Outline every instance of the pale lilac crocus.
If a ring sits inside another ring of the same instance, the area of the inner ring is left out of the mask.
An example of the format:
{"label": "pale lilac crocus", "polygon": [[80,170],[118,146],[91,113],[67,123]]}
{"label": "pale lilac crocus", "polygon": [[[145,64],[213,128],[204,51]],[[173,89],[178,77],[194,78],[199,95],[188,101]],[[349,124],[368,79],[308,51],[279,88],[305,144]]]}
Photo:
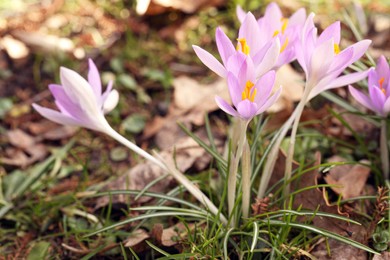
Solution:
{"label": "pale lilac crocus", "polygon": [[201,61],[214,72],[221,77],[226,78],[229,70],[234,73],[237,62],[234,59],[234,54],[239,53],[245,54],[253,60],[256,78],[261,76],[273,68],[277,60],[280,50],[280,41],[278,37],[264,45],[261,44],[262,36],[256,20],[252,13],[247,13],[239,30],[236,48],[221,28],[217,28],[216,33],[216,40],[218,51],[221,57],[222,63],[217,60],[213,55],[198,46],[193,45],[193,49]]}
{"label": "pale lilac crocus", "polygon": [[98,131],[105,132],[110,128],[103,114],[110,112],[117,104],[119,99],[119,95],[117,91],[112,89],[112,82],[109,83],[105,91],[102,94],[102,86],[99,73],[93,61],[90,58],[89,65],[88,82],[75,71],[62,67],[60,69],[60,75],[61,85],[53,84],[49,85],[49,89],[54,97],[56,106],[58,107],[59,111],[54,110],[43,107],[33,103],[33,108],[44,117],[59,124],[83,127]]}
{"label": "pale lilac crocus", "polygon": [[387,62],[385,57],[381,56],[378,60],[375,70],[370,71],[368,75],[368,95],[367,95],[351,86],[349,86],[349,90],[353,97],[360,103],[367,108],[375,112],[379,115],[383,117],[387,117],[390,112],[390,79],[389,81],[390,73],[389,65]]}
{"label": "pale lilac crocus", "polygon": [[255,116],[262,113],[275,103],[281,92],[281,88],[279,88],[275,94],[271,95],[272,90],[275,80],[275,71],[269,71],[259,78],[256,78],[255,73],[255,68],[252,59],[240,53],[238,53],[231,57],[236,60],[238,69],[236,69],[238,72],[236,76],[235,73],[229,71],[227,77],[228,88],[233,106],[232,106],[226,101],[220,97],[216,96],[216,102],[221,109],[227,113],[235,117],[238,117],[244,120],[249,121]]}
{"label": "pale lilac crocus", "polygon": [[362,71],[340,76],[345,69],[364,55],[371,42],[370,40],[362,40],[340,51],[340,22],[338,21],[329,26],[318,36],[316,28],[313,21],[314,14],[312,12],[307,19],[302,32],[297,50],[297,58],[299,63],[305,72],[306,76],[306,89],[309,93],[308,100],[326,90],[348,85],[367,77],[369,70]]}
{"label": "pale lilac crocus", "polygon": [[353,97],[360,103],[367,108],[375,112],[382,117],[381,122],[380,149],[381,160],[382,166],[382,171],[385,179],[389,179],[389,157],[387,132],[387,117],[390,112],[390,72],[389,65],[385,57],[381,56],[378,60],[375,70],[371,70],[368,75],[368,96],[362,92],[354,88],[350,84],[349,90]]}
{"label": "pale lilac crocus", "polygon": [[[291,62],[296,58],[295,49],[299,34],[301,31],[306,19],[306,12],[304,8],[301,8],[294,13],[291,17],[284,17],[279,7],[276,3],[272,2],[267,6],[263,17],[261,17],[257,20],[261,38],[259,38],[259,45],[264,46],[270,42],[277,36],[280,40],[281,47],[279,56],[273,68],[273,69],[277,69],[283,65]],[[245,11],[239,6],[237,6],[236,11],[237,16],[240,22],[243,23],[246,15]]]}
{"label": "pale lilac crocus", "polygon": [[100,77],[97,69],[92,60],[89,60],[89,66],[88,81],[74,71],[63,67],[60,68],[60,75],[61,85],[49,84],[49,88],[55,99],[59,111],[50,109],[34,104],[33,105],[36,111],[46,118],[57,123],[64,125],[78,126],[102,132],[108,135],[149,161],[155,164],[165,171],[169,173],[181,184],[201,203],[214,214],[218,215],[223,224],[227,224],[226,218],[220,213],[218,209],[202,191],[180,172],[175,168],[168,165],[163,161],[153,156],[130,141],[121,135],[112,128],[105,119],[104,114],[110,112],[117,104],[119,99],[119,95],[117,91],[112,89],[112,82],[109,83],[106,90],[102,94],[102,87]]}

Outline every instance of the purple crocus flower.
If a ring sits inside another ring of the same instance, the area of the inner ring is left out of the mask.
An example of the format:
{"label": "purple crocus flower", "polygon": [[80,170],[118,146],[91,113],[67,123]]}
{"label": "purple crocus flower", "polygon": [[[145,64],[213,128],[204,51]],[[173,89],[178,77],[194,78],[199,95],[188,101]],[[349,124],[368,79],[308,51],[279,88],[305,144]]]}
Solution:
{"label": "purple crocus flower", "polygon": [[[263,17],[262,17],[257,20],[259,29],[261,36],[259,40],[259,46],[264,46],[278,36],[281,45],[280,54],[276,63],[272,69],[277,69],[283,65],[291,62],[296,58],[295,49],[296,42],[299,38],[299,34],[306,20],[306,12],[304,8],[301,8],[297,11],[289,18],[284,17],[279,7],[276,3],[272,2],[267,6]],[[241,23],[243,23],[246,15],[245,11],[239,6],[237,6],[236,11],[237,16]]]}
{"label": "purple crocus flower", "polygon": [[254,72],[255,70],[253,62],[251,58],[247,57],[241,53],[237,53],[234,58],[237,62],[237,66],[239,66],[238,73],[236,76],[233,72],[228,72],[227,79],[230,96],[234,107],[229,104],[225,100],[218,96],[215,98],[218,105],[222,110],[231,115],[249,121],[255,116],[263,112],[273,104],[279,96],[281,92],[281,87],[276,93],[271,96],[272,89],[275,81],[275,71],[270,71],[266,73],[261,77],[257,79]]}
{"label": "purple crocus flower", "polygon": [[88,81],[72,70],[62,67],[60,69],[60,78],[62,85],[52,84],[48,86],[55,99],[55,103],[60,111],[49,109],[33,103],[34,109],[40,113],[44,117],[59,124],[83,127],[103,132],[110,128],[103,114],[110,112],[117,104],[119,99],[119,95],[117,91],[112,89],[112,81],[108,85],[106,91],[102,94],[102,87],[98,69],[90,58],[89,65]]}
{"label": "purple crocus flower", "polygon": [[348,75],[339,76],[347,67],[359,59],[367,50],[371,42],[370,40],[362,40],[352,45],[341,51],[339,47],[340,39],[340,22],[336,22],[328,27],[317,37],[317,29],[314,25],[313,19],[314,15],[312,12],[307,19],[303,29],[297,50],[297,57],[298,61],[305,72],[307,84],[310,89],[309,99],[326,90],[348,85],[367,77],[369,70],[347,74]]}
{"label": "purple crocus flower", "polygon": [[369,96],[366,95],[362,92],[356,89],[350,85],[349,90],[353,97],[360,103],[367,108],[371,110],[384,117],[386,117],[390,112],[390,82],[389,78],[390,76],[390,72],[389,65],[384,56],[381,56],[378,60],[377,66],[375,70],[371,70],[368,75],[368,84]]}
{"label": "purple crocus flower", "polygon": [[198,57],[204,64],[221,77],[226,78],[229,70],[234,72],[236,61],[230,59],[238,52],[244,54],[252,58],[254,66],[255,75],[259,77],[273,68],[277,60],[280,50],[280,41],[278,37],[271,41],[266,44],[262,44],[262,36],[256,20],[252,13],[247,13],[239,30],[236,49],[230,40],[222,30],[221,28],[217,28],[216,33],[216,41],[218,50],[223,64],[222,64],[211,54],[198,46],[194,45],[193,48]]}

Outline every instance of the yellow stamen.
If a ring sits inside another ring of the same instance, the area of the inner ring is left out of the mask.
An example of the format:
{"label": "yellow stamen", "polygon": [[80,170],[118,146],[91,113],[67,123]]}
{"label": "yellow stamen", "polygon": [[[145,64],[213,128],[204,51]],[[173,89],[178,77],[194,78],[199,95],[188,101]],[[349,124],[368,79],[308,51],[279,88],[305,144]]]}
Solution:
{"label": "yellow stamen", "polygon": [[281,18],[282,25],[281,30],[283,35],[287,27],[289,19],[287,18]]}
{"label": "yellow stamen", "polygon": [[279,33],[278,29],[277,31],[276,29],[274,33],[273,32],[273,37],[277,36]]}
{"label": "yellow stamen", "polygon": [[383,88],[384,78],[383,76],[382,78],[380,78],[378,82],[379,82],[379,85],[380,89],[385,96],[386,94],[386,89]]}
{"label": "yellow stamen", "polygon": [[249,55],[250,49],[245,38],[241,38],[237,39],[238,43],[236,48],[237,50],[241,50],[244,54]]}
{"label": "yellow stamen", "polygon": [[280,53],[282,53],[286,48],[288,44],[289,40],[290,39],[286,38],[283,44],[280,49]]}
{"label": "yellow stamen", "polygon": [[337,56],[338,53],[339,55],[340,49],[338,44],[334,44],[334,52]]}
{"label": "yellow stamen", "polygon": [[247,81],[246,84],[244,91],[242,93],[242,100],[248,99],[249,100],[252,102],[254,102],[255,96],[256,98],[257,89],[254,89],[251,95],[251,91],[254,85],[251,81]]}

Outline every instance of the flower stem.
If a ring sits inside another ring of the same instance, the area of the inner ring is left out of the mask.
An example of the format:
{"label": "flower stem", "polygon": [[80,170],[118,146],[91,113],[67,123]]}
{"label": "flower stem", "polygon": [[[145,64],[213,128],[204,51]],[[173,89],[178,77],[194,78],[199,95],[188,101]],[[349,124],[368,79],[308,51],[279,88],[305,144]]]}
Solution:
{"label": "flower stem", "polygon": [[284,195],[287,196],[287,195],[290,191],[290,185],[289,181],[292,175],[292,168],[294,152],[296,137],[297,131],[302,113],[307,102],[308,97],[311,89],[307,84],[305,88],[302,98],[299,103],[295,110],[296,114],[294,119],[294,123],[292,127],[292,131],[291,132],[289,145],[286,160],[285,169],[284,184],[285,182],[284,191]]}
{"label": "flower stem", "polygon": [[131,150],[143,157],[147,160],[155,164],[161,168],[165,171],[169,173],[182,185],[201,203],[213,213],[214,215],[219,216],[222,223],[227,224],[227,219],[220,213],[218,209],[200,189],[195,185],[179,171],[173,167],[167,166],[162,160],[158,159],[128,140],[114,130],[114,129],[110,128],[110,129],[104,132],[120,143],[127,147]]}
{"label": "flower stem", "polygon": [[240,120],[238,121],[239,127],[234,129],[239,133],[233,133],[233,136],[238,136],[237,140],[232,140],[238,144],[233,146],[238,148],[232,155],[230,164],[228,180],[228,206],[229,216],[231,219],[231,226],[235,228],[235,218],[233,213],[233,209],[235,204],[236,193],[237,177],[238,166],[246,139],[246,132],[248,121]]}
{"label": "flower stem", "polygon": [[381,124],[380,143],[380,149],[381,155],[382,169],[385,180],[388,180],[389,178],[389,156],[387,138],[387,123],[385,118],[381,120]]}
{"label": "flower stem", "polygon": [[293,110],[295,111],[291,114],[289,118],[284,124],[279,131],[277,135],[272,139],[271,143],[272,147],[267,157],[267,158],[261,177],[258,191],[257,196],[259,198],[263,198],[265,194],[267,188],[277,159],[280,146],[283,140],[292,124],[297,113],[297,110]]}
{"label": "flower stem", "polygon": [[246,139],[243,150],[241,166],[242,166],[242,176],[241,180],[242,184],[242,214],[243,218],[248,218],[249,214],[250,202],[250,197],[251,189],[250,185],[251,177],[251,159],[250,148],[247,140]]}

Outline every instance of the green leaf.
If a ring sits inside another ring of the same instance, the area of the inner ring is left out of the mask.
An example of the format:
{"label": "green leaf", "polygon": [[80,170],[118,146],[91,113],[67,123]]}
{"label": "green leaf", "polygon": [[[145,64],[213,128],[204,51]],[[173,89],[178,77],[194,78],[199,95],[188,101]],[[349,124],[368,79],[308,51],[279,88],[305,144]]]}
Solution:
{"label": "green leaf", "polygon": [[118,80],[120,84],[129,89],[133,91],[135,91],[137,88],[137,83],[134,79],[134,78],[126,74],[122,74],[118,76]]}
{"label": "green leaf", "polygon": [[0,98],[0,118],[4,118],[5,114],[12,108],[13,104],[12,100],[9,98]]}
{"label": "green leaf", "polygon": [[42,241],[35,244],[30,251],[27,257],[27,260],[40,260],[45,259],[48,255],[49,250],[50,246],[50,243],[45,241]]}
{"label": "green leaf", "polygon": [[145,126],[146,120],[145,116],[138,114],[133,114],[129,116],[122,122],[122,125],[123,129],[130,133],[137,134],[141,132],[144,128]]}
{"label": "green leaf", "polygon": [[110,152],[110,157],[112,160],[117,162],[125,160],[128,156],[128,150],[126,148],[122,147],[114,147]]}

